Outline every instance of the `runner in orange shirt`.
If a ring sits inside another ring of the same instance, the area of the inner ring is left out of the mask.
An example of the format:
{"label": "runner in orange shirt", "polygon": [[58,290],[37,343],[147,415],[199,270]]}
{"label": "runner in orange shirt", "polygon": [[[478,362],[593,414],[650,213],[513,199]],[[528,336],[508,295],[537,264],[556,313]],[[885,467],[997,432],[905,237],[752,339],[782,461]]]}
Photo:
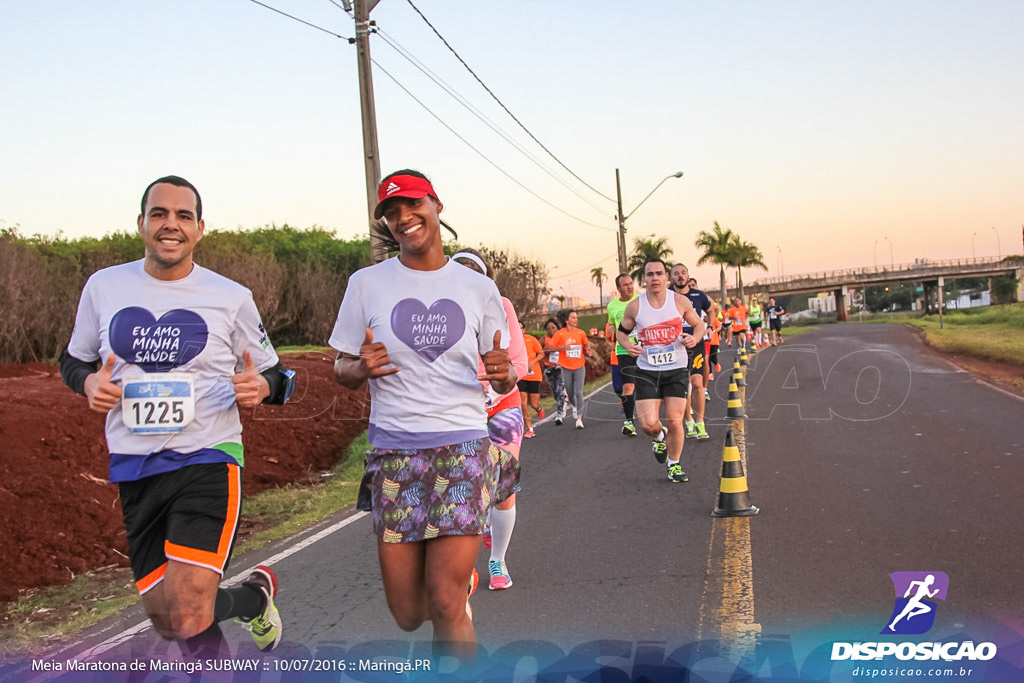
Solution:
{"label": "runner in orange shirt", "polygon": [[732,332],[733,336],[737,341],[737,346],[742,348],[746,340],[748,312],[747,307],[743,305],[740,297],[733,297],[733,306],[730,310],[733,321]]}
{"label": "runner in orange shirt", "polygon": [[525,328],[520,321],[526,346],[527,354],[529,361],[529,373],[518,382],[521,398],[522,413],[525,423],[526,430],[523,438],[532,438],[536,435],[532,427],[532,418],[528,408],[532,407],[537,413],[538,417],[543,419],[544,415],[543,410],[540,405],[540,385],[543,378],[540,362],[546,355],[539,341],[532,335],[525,333]]}
{"label": "runner in orange shirt", "polygon": [[[548,351],[559,351],[559,363],[566,392],[573,408],[576,429],[584,429],[582,418],[583,408],[583,389],[585,378],[585,357],[593,355],[586,333],[578,327],[578,314],[570,309],[567,316],[567,326],[556,333],[553,340],[554,348],[549,348]],[[564,413],[558,416],[564,419]],[[556,424],[560,424],[561,420],[556,420]]]}

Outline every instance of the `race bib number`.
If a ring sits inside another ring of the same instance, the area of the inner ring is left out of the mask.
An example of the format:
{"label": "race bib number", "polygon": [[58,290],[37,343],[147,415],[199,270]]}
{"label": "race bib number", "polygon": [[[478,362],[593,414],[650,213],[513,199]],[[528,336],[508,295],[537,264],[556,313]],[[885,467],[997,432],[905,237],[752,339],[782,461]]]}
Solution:
{"label": "race bib number", "polygon": [[122,419],[129,432],[136,434],[170,434],[179,432],[195,419],[195,403],[192,378],[188,373],[151,373],[144,375],[127,378],[123,381],[122,408]]}
{"label": "race bib number", "polygon": [[549,353],[548,359],[549,363],[553,364],[557,364],[559,360],[559,351]]}
{"label": "race bib number", "polygon": [[581,358],[582,350],[582,345],[572,345],[567,348],[567,358],[573,359],[577,359]]}
{"label": "race bib number", "polygon": [[657,367],[669,365],[675,363],[676,357],[676,351],[674,347],[670,345],[668,346],[659,346],[645,347],[644,351],[646,355],[647,361],[651,366]]}

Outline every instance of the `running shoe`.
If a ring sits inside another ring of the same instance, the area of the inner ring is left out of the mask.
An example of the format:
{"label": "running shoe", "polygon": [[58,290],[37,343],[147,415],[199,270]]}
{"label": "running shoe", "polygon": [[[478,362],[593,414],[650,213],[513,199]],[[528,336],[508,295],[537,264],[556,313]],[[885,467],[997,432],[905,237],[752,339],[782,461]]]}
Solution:
{"label": "running shoe", "polygon": [[545,415],[545,412],[542,406],[541,408],[537,409],[536,412],[538,419],[544,419]]}
{"label": "running shoe", "polygon": [[667,478],[674,483],[688,482],[688,477],[682,469],[680,463],[674,463],[676,464],[669,465],[667,469]]}
{"label": "running shoe", "polygon": [[535,431],[532,429],[528,429],[524,434],[524,438],[534,438],[535,436]]}
{"label": "running shoe", "polygon": [[627,420],[623,422],[622,430],[622,434],[625,435],[634,437],[638,435],[635,426],[631,420]]}
{"label": "running shoe", "polygon": [[577,417],[575,421],[575,425],[576,429],[580,430],[584,428],[584,425],[581,417]]}
{"label": "running shoe", "polygon": [[468,587],[466,606],[466,613],[472,621],[473,615],[472,609],[469,603],[469,599],[475,592],[479,583],[479,572],[474,568],[471,575]]}
{"label": "running shoe", "polygon": [[705,401],[710,401],[711,399],[709,391],[706,387],[704,390]]}
{"label": "running shoe", "polygon": [[258,565],[244,583],[253,586],[262,592],[265,597],[265,606],[263,612],[250,620],[236,619],[243,627],[250,632],[255,644],[260,651],[267,652],[272,651],[280,642],[283,628],[279,612],[275,605],[274,600],[278,590],[277,578],[274,572],[264,565]]}
{"label": "running shoe", "polygon": [[721,365],[718,363],[716,363],[714,367],[716,373],[721,371]]}
{"label": "running shoe", "polygon": [[713,381],[715,377],[715,376],[714,372],[709,372],[709,381]]}
{"label": "running shoe", "polygon": [[691,421],[684,421],[686,433],[686,438],[693,438],[697,436],[697,433],[695,427],[695,423]]}
{"label": "running shoe", "polygon": [[710,438],[706,430],[706,427],[704,423],[696,423],[696,430],[697,434],[696,439],[699,440],[706,440]]}
{"label": "running shoe", "polygon": [[489,563],[489,571],[490,575],[489,584],[489,590],[504,590],[510,588],[513,583],[511,578],[508,572],[506,562],[499,560],[491,560]]}
{"label": "running shoe", "polygon": [[555,420],[555,424],[560,426],[563,422],[564,417],[562,413],[560,412],[556,413]]}
{"label": "running shoe", "polygon": [[667,458],[667,445],[664,440],[666,435],[664,429],[662,429],[658,440],[654,440],[652,443],[652,450],[658,463],[665,463]]}

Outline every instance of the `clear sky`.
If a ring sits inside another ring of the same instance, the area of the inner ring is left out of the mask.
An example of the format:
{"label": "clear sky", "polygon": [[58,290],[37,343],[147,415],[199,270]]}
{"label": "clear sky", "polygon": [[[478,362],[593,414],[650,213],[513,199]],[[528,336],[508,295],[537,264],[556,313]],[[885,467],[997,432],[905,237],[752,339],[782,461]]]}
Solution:
{"label": "clear sky", "polygon": [[[717,221],[761,248],[770,271],[745,271],[745,279],[888,263],[1021,253],[1024,189],[1024,4],[1016,0],[759,0],[722,2],[566,0],[412,0],[467,63],[541,142],[587,183],[614,199],[616,167],[621,170],[623,200],[627,214],[664,176],[683,170],[684,178],[668,180],[627,222],[628,238],[653,234],[668,237],[676,253],[709,289],[717,279],[716,267],[695,268],[694,236]],[[154,178],[171,172],[189,178],[203,193],[207,228],[321,225],[346,238],[367,231],[355,47],[246,0],[4,0],[0,5],[0,132],[0,226],[18,225],[23,234],[97,235],[134,228],[140,192]],[[553,268],[552,287],[596,300],[590,267],[616,271],[614,204],[571,177],[502,112],[405,0],[382,0],[371,14],[383,32],[370,43],[374,60],[481,153],[476,153],[381,70],[374,72],[382,171],[417,167],[431,178],[463,243],[511,247]],[[268,4],[346,37],[354,35],[353,20],[329,0],[268,0]],[[530,161],[406,60],[395,46],[406,50],[521,145],[548,170]]]}

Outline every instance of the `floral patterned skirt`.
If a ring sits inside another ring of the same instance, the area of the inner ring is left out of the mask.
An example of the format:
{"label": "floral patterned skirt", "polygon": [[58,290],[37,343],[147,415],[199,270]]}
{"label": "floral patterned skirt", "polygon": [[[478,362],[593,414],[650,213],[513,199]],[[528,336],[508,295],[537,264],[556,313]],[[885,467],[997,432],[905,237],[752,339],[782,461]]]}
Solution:
{"label": "floral patterned skirt", "polygon": [[415,542],[448,535],[480,535],[486,530],[487,512],[493,504],[505,500],[513,491],[519,465],[517,459],[485,438],[436,448],[406,450],[374,449],[369,452],[366,471],[372,475],[372,500],[374,532],[379,539],[387,543]]}

